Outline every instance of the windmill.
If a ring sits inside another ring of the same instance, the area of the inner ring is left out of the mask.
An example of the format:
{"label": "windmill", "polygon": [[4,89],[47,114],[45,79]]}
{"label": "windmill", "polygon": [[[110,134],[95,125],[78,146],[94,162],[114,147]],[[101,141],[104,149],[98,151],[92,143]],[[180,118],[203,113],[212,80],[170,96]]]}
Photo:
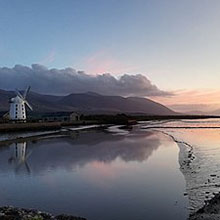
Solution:
{"label": "windmill", "polygon": [[31,106],[26,99],[27,95],[28,94],[30,90],[30,85],[24,92],[22,95],[16,88],[16,92],[15,90],[17,96],[13,98],[10,99],[10,104],[9,119],[15,121],[26,121],[26,104],[30,110],[33,110]]}

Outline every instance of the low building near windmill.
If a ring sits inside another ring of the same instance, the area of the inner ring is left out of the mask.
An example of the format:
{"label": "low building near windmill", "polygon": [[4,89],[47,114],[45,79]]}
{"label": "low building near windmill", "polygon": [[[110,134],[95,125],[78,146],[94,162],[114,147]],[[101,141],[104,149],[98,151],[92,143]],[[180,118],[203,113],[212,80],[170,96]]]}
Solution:
{"label": "low building near windmill", "polygon": [[57,121],[62,122],[70,122],[79,121],[80,119],[80,115],[78,113],[74,112],[53,112],[49,113],[45,113],[40,116],[39,119],[44,122],[53,122]]}

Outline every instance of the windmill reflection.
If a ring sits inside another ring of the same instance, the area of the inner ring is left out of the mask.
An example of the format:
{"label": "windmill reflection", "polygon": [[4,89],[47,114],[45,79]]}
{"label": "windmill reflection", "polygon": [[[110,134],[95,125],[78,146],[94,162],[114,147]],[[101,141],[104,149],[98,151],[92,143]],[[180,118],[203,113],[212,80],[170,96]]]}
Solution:
{"label": "windmill reflection", "polygon": [[27,144],[26,142],[22,142],[20,143],[14,143],[10,146],[11,150],[11,156],[8,160],[9,163],[13,165],[16,173],[21,172],[25,172],[29,174],[31,173],[31,171],[27,161],[28,158],[31,154],[31,152],[27,153]]}

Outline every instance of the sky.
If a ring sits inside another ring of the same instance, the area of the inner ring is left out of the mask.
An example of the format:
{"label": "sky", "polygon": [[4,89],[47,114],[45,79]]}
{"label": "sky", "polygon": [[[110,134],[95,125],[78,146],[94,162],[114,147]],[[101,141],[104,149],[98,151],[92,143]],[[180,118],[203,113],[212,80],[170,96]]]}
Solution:
{"label": "sky", "polygon": [[[21,87],[32,77],[31,86],[40,90],[42,81],[46,79],[52,82],[57,80],[66,82],[56,84],[60,86],[67,85],[70,76],[70,82],[75,82],[74,88],[84,80],[81,86],[91,89],[104,82],[107,87],[106,94],[116,94],[126,96],[132,95],[149,97],[173,108],[186,111],[199,108],[201,110],[213,110],[220,107],[220,12],[220,0],[214,0],[103,0],[21,0],[17,1],[11,0],[0,0],[0,88],[5,89],[13,89],[16,85]],[[65,91],[61,89],[60,93],[77,92],[82,90],[82,87],[77,90],[72,89]],[[94,92],[105,92],[102,87]],[[45,84],[42,92],[50,93],[53,91],[45,91]],[[13,78],[23,83],[12,82]],[[63,81],[62,76],[67,76]],[[4,80],[8,82],[6,87]],[[69,82],[68,88],[72,87]]]}

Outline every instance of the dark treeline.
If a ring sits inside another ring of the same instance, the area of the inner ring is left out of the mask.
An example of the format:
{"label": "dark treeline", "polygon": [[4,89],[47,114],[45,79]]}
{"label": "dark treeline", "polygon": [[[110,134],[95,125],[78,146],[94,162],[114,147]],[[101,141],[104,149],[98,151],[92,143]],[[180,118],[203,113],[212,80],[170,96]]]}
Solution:
{"label": "dark treeline", "polygon": [[119,114],[115,115],[81,115],[80,119],[83,121],[96,121],[101,123],[114,124],[128,124],[129,120],[131,119],[128,115],[124,114]]}
{"label": "dark treeline", "polygon": [[216,118],[220,118],[220,116],[216,116],[200,115],[180,115],[182,114],[176,115],[136,115],[122,114],[119,114],[115,115],[81,115],[81,120],[89,121],[90,120],[97,121],[105,123],[121,124],[125,124],[134,123],[134,121],[140,121],[159,120],[164,120],[191,119],[199,119]]}

